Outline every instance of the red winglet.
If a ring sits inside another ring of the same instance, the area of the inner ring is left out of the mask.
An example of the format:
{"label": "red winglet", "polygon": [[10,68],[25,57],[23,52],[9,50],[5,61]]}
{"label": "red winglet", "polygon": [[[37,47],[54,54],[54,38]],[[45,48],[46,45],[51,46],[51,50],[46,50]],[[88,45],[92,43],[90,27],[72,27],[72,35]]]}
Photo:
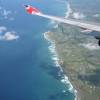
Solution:
{"label": "red winglet", "polygon": [[32,7],[33,6],[28,6],[27,8],[26,6],[26,11],[31,14],[39,13],[41,12],[37,9]]}

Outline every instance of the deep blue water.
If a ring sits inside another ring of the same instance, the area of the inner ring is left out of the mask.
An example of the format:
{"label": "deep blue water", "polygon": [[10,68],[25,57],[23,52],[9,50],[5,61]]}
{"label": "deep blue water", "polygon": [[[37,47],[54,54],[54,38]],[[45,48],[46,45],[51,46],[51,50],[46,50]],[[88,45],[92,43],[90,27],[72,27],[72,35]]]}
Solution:
{"label": "deep blue water", "polygon": [[[55,68],[55,66],[52,60],[51,59],[52,56],[49,51],[48,48],[49,45],[43,36],[43,33],[51,29],[53,27],[49,24],[50,22],[51,21],[36,16],[32,16],[27,14],[24,10],[22,6],[22,4],[30,4],[40,9],[44,12],[50,14],[62,16],[64,16],[65,10],[65,5],[55,1],[56,0],[38,0],[37,2],[34,0],[14,0],[10,1],[6,0],[1,0],[1,2],[0,6],[4,7],[5,9],[13,11],[12,12],[12,13],[16,11],[17,12],[11,15],[14,17],[14,20],[12,21],[4,19],[0,20],[0,26],[4,26],[7,27],[7,30],[10,31],[14,30],[20,37],[18,40],[10,41],[0,41],[0,100],[73,100],[74,98],[73,94],[68,91],[68,87],[60,82],[60,77],[59,79],[58,74],[59,68]],[[61,92],[66,89],[66,93]]]}

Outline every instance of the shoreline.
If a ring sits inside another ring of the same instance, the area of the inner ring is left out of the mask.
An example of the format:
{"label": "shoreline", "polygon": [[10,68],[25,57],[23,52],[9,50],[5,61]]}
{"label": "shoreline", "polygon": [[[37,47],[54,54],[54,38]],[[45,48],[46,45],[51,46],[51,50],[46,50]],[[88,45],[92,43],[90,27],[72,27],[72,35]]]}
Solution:
{"label": "shoreline", "polygon": [[[77,91],[73,86],[71,82],[69,81],[69,77],[64,73],[63,69],[60,64],[61,63],[59,57],[59,56],[56,50],[56,46],[54,45],[56,45],[54,41],[52,39],[51,40],[47,34],[51,31],[46,31],[48,32],[43,33],[44,37],[48,42],[49,44],[50,42],[50,46],[48,48],[51,54],[53,55],[52,60],[53,60],[55,65],[57,65],[55,66],[60,68],[59,76],[61,72],[62,74],[63,72],[63,74],[60,81],[62,82],[60,83],[66,84],[64,85],[68,86],[68,91],[72,93],[73,93],[74,97],[75,95],[75,100],[80,100],[77,95]],[[62,62],[63,62],[63,61],[62,60]]]}
{"label": "shoreline", "polygon": [[[90,82],[89,79],[87,80],[86,81],[84,76],[82,81],[79,77],[79,75],[85,76],[84,75],[92,74],[94,71],[95,70],[91,68],[96,68],[96,66],[90,65],[92,64],[87,61],[89,60],[85,60],[85,55],[83,57],[83,51],[84,53],[85,54],[87,54],[87,51],[89,56],[89,50],[85,48],[80,48],[82,47],[78,46],[79,41],[72,39],[74,37],[68,37],[70,36],[68,35],[73,36],[73,33],[75,31],[74,28],[70,28],[72,29],[74,29],[70,31],[73,32],[71,33],[67,30],[70,30],[68,26],[63,25],[64,29],[68,32],[65,33],[67,34],[65,37],[65,35],[59,27],[54,29],[54,30],[46,32],[43,34],[45,39],[47,40],[49,44],[50,44],[49,49],[53,55],[53,60],[57,66],[58,67],[60,68],[63,73],[61,78],[61,82],[68,85],[65,86],[68,86],[69,84],[69,90],[73,90],[74,88],[74,92],[73,93],[76,98],[74,99],[77,100],[100,100],[97,98],[100,98],[100,88],[90,84],[88,83]],[[86,38],[83,34],[83,39],[86,39],[86,41],[90,40],[92,38]],[[90,51],[92,52],[96,53],[95,52],[95,51]],[[79,37],[82,37],[82,35],[80,36],[79,34]],[[87,59],[91,60],[90,58]],[[96,60],[98,59],[96,58],[95,58]],[[89,64],[88,65],[88,66],[85,65]],[[95,75],[97,75],[96,72]],[[99,78],[96,79],[99,80]],[[78,35],[78,30],[77,33]],[[84,72],[87,71],[89,72]],[[94,61],[93,59],[92,61]],[[91,78],[92,80],[92,77]]]}
{"label": "shoreline", "polygon": [[[72,26],[61,24],[60,24],[59,23],[55,25],[54,30],[51,30],[43,34],[45,39],[49,42],[50,45],[49,48],[50,51],[53,56],[53,58],[52,58],[56,66],[60,68],[63,75],[61,78],[61,82],[67,85],[69,85],[69,91],[72,92],[75,97],[75,100],[100,100],[100,87],[96,86],[94,81],[92,81],[97,75],[97,77],[99,76],[98,72],[99,72],[98,68],[98,64],[100,66],[98,59],[100,59],[99,55],[98,57],[99,51],[98,46],[94,45],[96,42],[96,40],[91,37],[89,38],[84,35],[80,34],[80,30],[79,29]],[[66,15],[65,18],[68,17],[70,17],[71,12],[72,14],[73,9],[71,9],[71,6],[69,2],[68,2]],[[99,83],[99,78],[96,78],[97,84]],[[60,27],[59,25],[60,25],[62,26]],[[93,54],[92,56],[90,55]],[[92,38],[92,42],[91,40]],[[92,45],[90,45],[91,43]],[[96,51],[97,49],[97,53]],[[65,49],[62,49],[63,48]]]}

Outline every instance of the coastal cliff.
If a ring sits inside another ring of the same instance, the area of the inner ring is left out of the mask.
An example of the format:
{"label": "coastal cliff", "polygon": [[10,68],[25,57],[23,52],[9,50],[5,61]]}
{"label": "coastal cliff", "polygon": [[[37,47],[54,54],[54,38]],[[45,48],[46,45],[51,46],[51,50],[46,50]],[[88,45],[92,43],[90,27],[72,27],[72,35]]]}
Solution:
{"label": "coastal cliff", "polygon": [[47,36],[54,44],[55,42],[55,48],[57,53],[59,57],[59,63],[63,69],[64,72],[68,77],[70,81],[74,88],[75,89],[77,90],[77,100],[100,100],[100,49],[97,44],[97,40],[95,39],[91,36],[86,35],[83,33],[81,33],[82,29],[76,27],[63,24],[58,24],[58,27],[51,29],[53,30],[44,34]]}

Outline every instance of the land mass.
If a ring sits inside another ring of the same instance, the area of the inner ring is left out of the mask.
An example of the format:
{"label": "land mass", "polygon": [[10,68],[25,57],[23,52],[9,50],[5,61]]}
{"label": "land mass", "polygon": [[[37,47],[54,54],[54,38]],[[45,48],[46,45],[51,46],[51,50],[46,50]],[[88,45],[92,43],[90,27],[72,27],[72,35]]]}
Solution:
{"label": "land mass", "polygon": [[67,25],[60,23],[56,28],[52,29],[52,31],[45,33],[48,38],[54,43],[55,43],[55,47],[60,60],[59,61],[59,62],[63,69],[65,74],[69,77],[69,79],[73,86],[77,91],[77,100],[100,100],[100,49],[97,44],[97,40],[91,36],[89,36],[83,33],[81,33],[82,29],[78,28],[73,26]]}

